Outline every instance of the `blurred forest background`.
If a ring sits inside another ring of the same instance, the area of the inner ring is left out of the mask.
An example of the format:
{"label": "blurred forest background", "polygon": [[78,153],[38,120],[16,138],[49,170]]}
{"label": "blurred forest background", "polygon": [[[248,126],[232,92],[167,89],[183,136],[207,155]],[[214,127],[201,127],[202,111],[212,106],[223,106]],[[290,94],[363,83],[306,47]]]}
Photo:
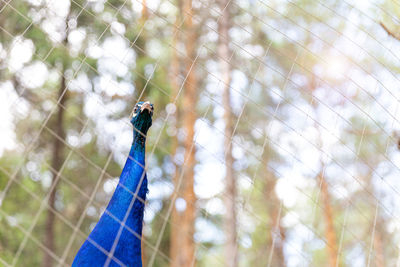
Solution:
{"label": "blurred forest background", "polygon": [[150,100],[155,106],[153,124],[148,137],[147,156],[149,191],[145,215],[143,245],[144,266],[400,266],[400,159],[399,144],[400,2],[379,0],[364,1],[282,0],[108,0],[0,0],[0,266],[68,266],[104,210],[118,182],[118,178],[129,152],[132,135],[129,115],[137,100]]}

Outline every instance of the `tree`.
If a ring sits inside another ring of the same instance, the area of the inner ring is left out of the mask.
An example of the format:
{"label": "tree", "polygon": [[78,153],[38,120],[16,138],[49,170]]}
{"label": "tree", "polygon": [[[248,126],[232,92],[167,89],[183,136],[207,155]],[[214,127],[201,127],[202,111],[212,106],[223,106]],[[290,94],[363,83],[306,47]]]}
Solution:
{"label": "tree", "polygon": [[[319,188],[319,192],[321,205],[325,223],[325,229],[326,247],[328,251],[329,258],[328,262],[330,267],[336,267],[339,258],[337,240],[338,240],[334,224],[334,220],[335,216],[331,204],[331,196],[329,190],[329,186],[325,179],[326,179],[325,175],[326,165],[323,160],[323,153],[324,149],[319,122],[318,109],[318,104],[316,101],[312,101],[312,106],[314,110],[316,121],[314,122],[314,126],[317,131],[318,135],[318,141],[317,145],[319,150],[321,151],[320,160],[320,171],[317,176],[317,180]],[[310,87],[310,92],[314,92],[315,88],[315,79],[312,79]]]}
{"label": "tree", "polygon": [[232,141],[234,132],[233,127],[233,120],[234,118],[231,106],[231,96],[230,87],[232,78],[231,77],[231,65],[230,67],[231,50],[229,46],[230,40],[229,36],[230,24],[230,1],[224,0],[219,0],[218,5],[222,15],[218,19],[218,53],[220,70],[223,89],[223,98],[224,116],[225,128],[224,133],[225,137],[224,144],[225,166],[225,204],[226,208],[224,225],[226,242],[225,245],[225,260],[226,266],[234,267],[238,266],[237,230],[236,205],[236,197],[237,193],[235,173],[233,168],[234,160],[232,153]]}
{"label": "tree", "polygon": [[181,251],[176,261],[182,266],[190,266],[195,260],[195,246],[193,238],[195,229],[194,226],[196,215],[196,196],[194,192],[194,167],[196,162],[195,158],[194,127],[196,120],[196,114],[195,110],[197,99],[197,90],[196,63],[196,44],[197,36],[195,27],[193,23],[193,12],[191,0],[186,0],[183,2],[182,13],[186,16],[183,27],[184,27],[186,56],[184,62],[185,69],[184,74],[186,79],[184,85],[182,115],[183,126],[186,136],[183,144],[185,150],[184,163],[182,167],[182,175],[180,176],[181,188],[176,188],[181,191],[182,198],[185,202],[185,206],[182,212],[182,219],[180,229],[180,235],[182,236]]}
{"label": "tree", "polygon": [[[176,161],[177,152],[180,145],[177,133],[180,126],[181,110],[180,102],[178,101],[180,85],[179,78],[180,75],[181,61],[177,51],[180,40],[180,33],[178,30],[173,37],[172,44],[172,55],[170,69],[170,74],[172,92],[171,97],[171,103],[175,102],[174,125],[175,133],[172,137],[171,151],[172,159],[174,163],[173,183],[176,190],[175,194],[171,194],[171,200],[174,206],[171,213],[171,220],[170,255],[169,253],[171,259],[170,266],[175,267],[181,266],[181,263],[180,248],[183,243],[183,236],[180,232],[179,224],[182,220],[183,215],[180,210],[179,212],[174,204],[177,199],[182,197],[182,190],[180,190],[180,174],[183,170]],[[181,22],[181,17],[178,13],[175,20],[174,27],[178,29]],[[179,14],[182,9],[182,5],[181,1],[177,1]]]}

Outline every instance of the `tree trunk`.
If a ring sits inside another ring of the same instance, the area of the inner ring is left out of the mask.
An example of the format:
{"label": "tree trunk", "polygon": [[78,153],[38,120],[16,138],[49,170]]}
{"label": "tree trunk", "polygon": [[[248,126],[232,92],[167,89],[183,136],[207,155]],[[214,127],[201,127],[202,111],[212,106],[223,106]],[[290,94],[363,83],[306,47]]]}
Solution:
{"label": "tree trunk", "polygon": [[[286,265],[283,249],[283,247],[285,240],[285,228],[281,225],[282,212],[281,205],[280,201],[275,192],[276,178],[271,175],[267,169],[263,172],[266,173],[265,178],[265,186],[264,193],[266,203],[268,203],[268,213],[271,219],[270,232],[270,236],[268,239],[268,245],[269,251],[266,253],[269,253],[268,257],[268,266],[276,266],[285,267]],[[264,155],[264,161],[268,160]]]}
{"label": "tree trunk", "polygon": [[147,31],[143,28],[149,16],[146,0],[142,0],[142,8],[141,15],[137,28],[137,38],[134,46],[133,47],[135,51],[136,55],[136,65],[135,67],[136,73],[134,73],[135,79],[134,83],[135,85],[135,91],[137,92],[137,96],[139,101],[143,101],[147,100],[147,96],[149,95],[148,88],[145,88],[147,79],[145,71],[146,61],[147,54],[146,56]]}
{"label": "tree trunk", "polygon": [[[331,204],[330,195],[327,182],[325,180],[324,174],[325,164],[322,159],[323,143],[323,139],[322,139],[320,126],[315,120],[314,127],[317,131],[317,145],[321,153],[320,158],[320,162],[321,170],[317,176],[317,180],[320,187],[320,196],[322,204],[322,211],[325,223],[325,236],[327,245],[328,255],[328,262],[330,267],[334,267],[338,266],[338,253],[337,238],[335,229],[334,224],[334,216]],[[314,92],[315,88],[317,88],[316,79],[312,75],[309,87],[311,92]],[[318,108],[318,104],[316,101],[312,101],[312,107],[315,114],[315,118],[319,118],[317,110]]]}
{"label": "tree trunk", "polygon": [[[145,24],[148,18],[148,12],[146,0],[142,0],[142,7],[141,16],[139,24],[141,28],[144,27]],[[145,237],[142,233],[141,239],[142,255],[142,266],[146,266],[147,264],[147,256],[145,246]],[[141,31],[142,37],[142,43],[143,45],[142,49],[144,50],[146,41],[145,30]],[[146,56],[145,55],[145,53],[139,49],[136,50],[136,51],[138,58]],[[136,84],[136,89],[140,86],[142,86],[140,82],[142,79],[141,77],[137,77],[135,81],[138,81],[138,84]],[[146,95],[144,91],[142,95],[143,100],[146,100],[145,99],[147,95]],[[140,71],[141,74],[144,75],[144,68],[141,68]],[[143,84],[142,84],[143,87],[145,85]]]}
{"label": "tree trunk", "polygon": [[281,214],[282,210],[278,208],[280,207],[280,205],[279,201],[274,201],[276,205],[274,207],[273,211],[271,212],[272,216],[273,228],[273,234],[272,234],[274,238],[272,243],[271,246],[273,250],[273,252],[275,256],[275,262],[278,264],[275,266],[280,266],[285,267],[286,265],[284,253],[284,247],[283,247],[285,240],[285,228],[282,226],[281,221],[282,216]]}
{"label": "tree trunk", "polygon": [[382,237],[381,229],[380,229],[382,225],[380,223],[378,227],[378,225],[376,226],[377,228],[375,232],[374,238],[374,242],[375,260],[375,266],[378,267],[385,267],[385,260],[383,244]]}
{"label": "tree trunk", "polygon": [[[60,139],[54,136],[53,143],[53,147],[51,167],[56,172],[53,175],[51,186],[52,189],[49,193],[48,205],[49,207],[45,224],[45,237],[44,244],[50,251],[55,252],[54,236],[55,216],[54,212],[51,211],[51,209],[55,209],[55,204],[58,180],[56,178],[59,171],[63,163],[64,158],[63,153],[64,149],[64,145]],[[66,80],[63,74],[61,77],[61,84],[59,90],[58,96],[60,99],[57,112],[55,122],[54,120],[55,127],[55,131],[58,137],[65,140],[65,134],[63,122],[64,122],[64,115],[65,109],[61,107],[64,106],[67,99],[67,95],[64,91],[66,87]],[[45,267],[51,267],[53,264],[52,256],[45,252],[42,265]]]}
{"label": "tree trunk", "polygon": [[141,247],[142,249],[141,254],[142,252],[141,256],[142,260],[142,266],[146,266],[147,262],[147,256],[145,246],[145,238],[143,234],[142,233],[141,240]]}
{"label": "tree trunk", "polygon": [[[183,218],[181,213],[177,211],[175,207],[173,207],[171,215],[171,225],[170,248],[170,267],[177,267],[182,266],[180,263],[180,247],[183,242],[182,240],[182,236],[179,225]],[[179,83],[180,65],[180,61],[177,52],[177,44],[179,40],[179,31],[174,36],[172,46],[173,47],[170,74],[170,78],[172,91],[171,96],[171,104],[178,95],[180,86]],[[171,201],[174,201],[178,198],[182,198],[182,190],[180,190],[179,181],[180,167],[174,160],[175,171],[173,177],[173,182],[176,193],[171,195]],[[179,141],[177,137],[177,132],[172,138],[171,154],[175,158],[176,153],[179,146]],[[180,121],[180,106],[177,100],[176,103],[176,108],[174,116],[175,118],[175,127],[177,131],[179,128],[178,122]],[[179,13],[177,16],[175,23],[175,27],[179,27],[180,19]],[[182,7],[179,5],[180,9]]]}
{"label": "tree trunk", "polygon": [[191,0],[186,0],[183,4],[184,13],[187,17],[184,24],[186,55],[185,61],[186,75],[186,82],[184,86],[183,101],[183,124],[186,134],[184,142],[185,152],[185,162],[182,167],[184,176],[181,182],[182,196],[186,203],[186,207],[181,213],[182,218],[180,230],[180,234],[182,239],[180,246],[179,260],[180,266],[191,266],[195,260],[194,257],[195,245],[193,240],[195,219],[196,197],[194,191],[194,174],[195,156],[194,133],[194,127],[196,120],[195,110],[197,98],[197,80],[195,74],[195,63],[191,63],[195,58],[195,45],[197,40],[192,20],[192,4]]}
{"label": "tree trunk", "polygon": [[229,46],[229,31],[230,27],[229,0],[219,0],[218,4],[222,13],[219,18],[218,25],[219,42],[218,45],[218,53],[221,76],[223,84],[223,95],[224,117],[225,127],[224,131],[225,137],[224,143],[225,163],[225,198],[224,198],[226,210],[224,221],[225,236],[226,240],[225,247],[225,265],[231,267],[236,267],[238,264],[237,241],[236,202],[236,195],[237,193],[235,175],[233,167],[234,159],[232,155],[233,122],[233,116],[230,99],[231,68],[229,62],[231,52]]}
{"label": "tree trunk", "polygon": [[329,257],[329,266],[333,267],[337,267],[338,252],[337,243],[337,239],[333,219],[333,213],[332,208],[330,202],[330,195],[328,190],[328,186],[326,182],[322,172],[318,176],[318,181],[321,187],[320,195],[323,206],[322,205],[323,210],[323,214],[325,221],[325,234],[327,242],[328,253]]}
{"label": "tree trunk", "polygon": [[141,18],[141,22],[140,22],[142,25],[142,27],[147,20],[149,15],[147,5],[146,0],[142,0],[142,5]]}

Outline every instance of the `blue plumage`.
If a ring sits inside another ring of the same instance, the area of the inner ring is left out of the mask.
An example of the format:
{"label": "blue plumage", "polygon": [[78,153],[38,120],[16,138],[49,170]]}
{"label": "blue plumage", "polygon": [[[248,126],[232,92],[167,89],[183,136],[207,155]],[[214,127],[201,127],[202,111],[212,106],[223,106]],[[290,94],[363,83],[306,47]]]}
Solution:
{"label": "blue plumage", "polygon": [[139,102],[133,111],[131,122],[134,128],[133,133],[133,140],[130,152],[120,177],[119,183],[108,205],[106,210],[87,239],[78,252],[73,262],[72,266],[129,266],[142,267],[141,252],[141,238],[143,221],[144,203],[147,192],[147,177],[144,169],[145,163],[145,138],[148,130],[152,123],[153,105],[148,102]]}

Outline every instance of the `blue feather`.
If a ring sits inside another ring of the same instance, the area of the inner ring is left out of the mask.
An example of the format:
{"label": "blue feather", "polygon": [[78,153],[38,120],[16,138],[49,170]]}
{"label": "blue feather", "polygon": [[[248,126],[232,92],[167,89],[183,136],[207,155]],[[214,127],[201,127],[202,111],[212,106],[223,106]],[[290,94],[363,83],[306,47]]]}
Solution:
{"label": "blue feather", "polygon": [[[140,102],[135,107],[131,122],[134,127],[132,147],[120,177],[119,183],[105,211],[91,233],[78,252],[72,265],[81,267],[88,266],[103,266],[109,264],[108,266],[129,266],[142,267],[141,252],[141,240],[143,221],[144,207],[147,191],[147,179],[144,167],[145,165],[145,136],[152,123],[153,104]],[[122,227],[124,220],[126,224]],[[137,198],[134,197],[137,192]]]}

